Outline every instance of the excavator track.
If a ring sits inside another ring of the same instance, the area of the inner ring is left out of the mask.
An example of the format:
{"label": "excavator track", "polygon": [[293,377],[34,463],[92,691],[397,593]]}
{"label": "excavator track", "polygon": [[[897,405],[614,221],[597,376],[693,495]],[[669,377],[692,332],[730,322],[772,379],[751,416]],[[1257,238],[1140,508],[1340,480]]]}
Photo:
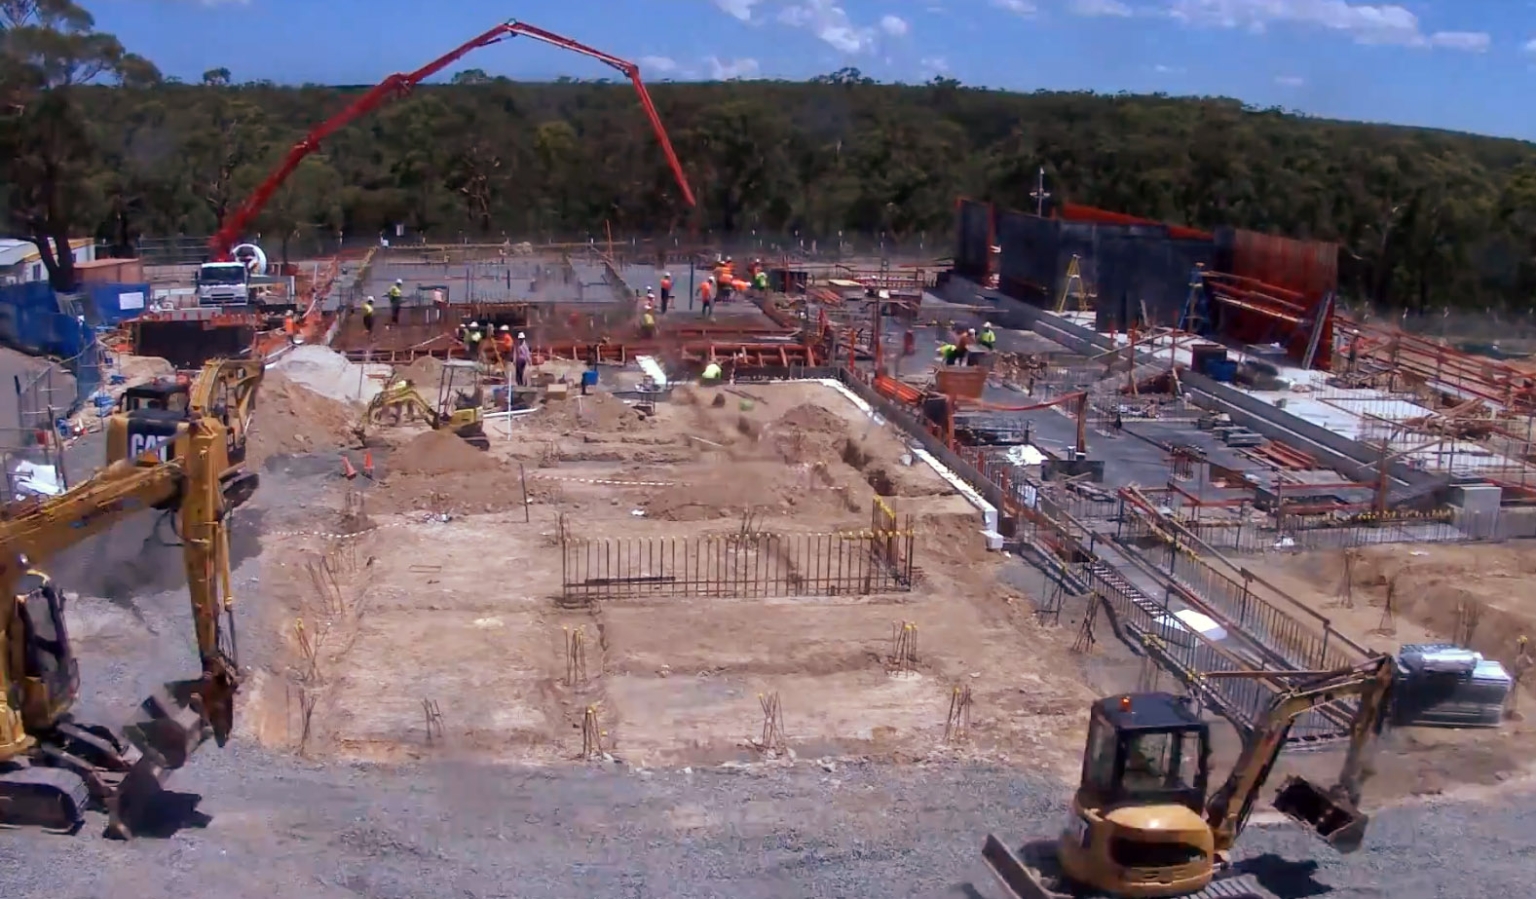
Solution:
{"label": "excavator track", "polygon": [[[1120,899],[1113,895],[1084,889],[1065,880],[1062,876],[1054,854],[1054,844],[1028,844],[1016,853],[994,835],[989,834],[983,848],[982,855],[989,869],[1011,899]],[[1178,899],[1279,899],[1276,895],[1265,888],[1251,875],[1228,872],[1220,875],[1202,890],[1178,897]]]}
{"label": "excavator track", "polygon": [[84,813],[90,800],[90,790],[85,779],[73,771],[57,767],[25,765],[0,772],[0,826],[11,828],[22,827],[35,828],[63,834],[76,833],[84,823]]}

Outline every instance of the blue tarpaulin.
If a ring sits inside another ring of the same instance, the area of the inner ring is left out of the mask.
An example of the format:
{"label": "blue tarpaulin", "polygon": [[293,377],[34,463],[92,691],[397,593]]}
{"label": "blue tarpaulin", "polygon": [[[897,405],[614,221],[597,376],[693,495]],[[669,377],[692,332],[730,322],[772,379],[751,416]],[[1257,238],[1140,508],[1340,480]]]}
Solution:
{"label": "blue tarpaulin", "polygon": [[68,311],[47,282],[30,282],[0,287],[0,342],[33,355],[57,357],[75,377],[77,392],[71,403],[71,411],[85,397],[99,389],[101,383],[100,356],[92,326],[85,319],[84,309],[79,313]]}
{"label": "blue tarpaulin", "polygon": [[89,300],[89,307],[84,313],[89,324],[112,326],[145,313],[151,292],[150,284],[129,284],[103,283],[82,285]]}

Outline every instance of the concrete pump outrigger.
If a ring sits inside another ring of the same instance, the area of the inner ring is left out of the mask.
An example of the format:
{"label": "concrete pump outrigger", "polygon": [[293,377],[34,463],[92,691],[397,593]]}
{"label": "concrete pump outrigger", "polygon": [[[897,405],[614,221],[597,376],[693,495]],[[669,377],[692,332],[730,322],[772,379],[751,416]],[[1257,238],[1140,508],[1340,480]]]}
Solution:
{"label": "concrete pump outrigger", "polygon": [[[216,408],[174,413],[164,455],[154,446],[133,459],[119,459],[74,489],[43,501],[13,504],[0,524],[0,755],[0,825],[41,827],[62,832],[77,832],[89,806],[107,811],[109,835],[127,839],[150,798],[209,736],[224,746],[233,728],[233,700],[240,683],[234,642],[227,515],[252,495],[259,479],[231,461],[232,434]],[[196,678],[168,683],[140,705],[136,717],[121,730],[79,721],[70,713],[80,694],[79,668],[65,624],[65,593],[40,568],[52,556],[147,508],[173,514],[184,558],[201,672]]]}
{"label": "concrete pump outrigger", "polygon": [[1360,848],[1369,817],[1358,810],[1369,754],[1381,729],[1394,674],[1393,659],[1379,656],[1353,667],[1327,672],[1242,672],[1242,676],[1279,678],[1311,675],[1309,679],[1278,694],[1257,726],[1246,737],[1241,754],[1225,781],[1207,797],[1210,747],[1208,726],[1186,698],[1163,693],[1133,694],[1101,699],[1092,708],[1081,782],[1073,798],[1068,825],[1055,843],[1027,845],[1020,855],[989,834],[982,855],[996,877],[1018,899],[1098,896],[1116,899],[1217,899],[1274,899],[1252,877],[1240,876],[1228,866],[1228,855],[1247,822],[1295,719],[1310,710],[1357,696],[1359,708],[1351,721],[1348,752],[1336,785],[1325,790],[1300,777],[1287,777],[1274,798],[1275,809],[1304,825],[1341,853]]}

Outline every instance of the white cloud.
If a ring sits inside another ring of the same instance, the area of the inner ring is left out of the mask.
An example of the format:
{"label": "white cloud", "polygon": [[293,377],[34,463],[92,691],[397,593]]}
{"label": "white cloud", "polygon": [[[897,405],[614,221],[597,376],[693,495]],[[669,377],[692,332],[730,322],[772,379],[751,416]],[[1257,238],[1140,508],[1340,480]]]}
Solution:
{"label": "white cloud", "polygon": [[1447,31],[1430,34],[1429,42],[1434,46],[1471,52],[1484,52],[1488,50],[1492,39],[1489,34],[1481,32],[1455,32]]}
{"label": "white cloud", "polygon": [[1183,74],[1186,70],[1182,67],[1169,66],[1164,64],[1157,64],[1153,66],[1153,72],[1157,74]]}
{"label": "white cloud", "polygon": [[677,71],[679,67],[678,63],[669,57],[657,56],[642,56],[639,61],[642,70],[648,70],[655,73],[669,73]]}
{"label": "white cloud", "polygon": [[1094,17],[1099,16],[1130,17],[1135,13],[1130,6],[1120,0],[1071,0],[1068,10],[1077,15]]}
{"label": "white cloud", "polygon": [[1276,84],[1287,87],[1299,87],[1305,84],[1304,79],[1299,76],[1294,76],[1285,75],[1274,78]]}
{"label": "white cloud", "polygon": [[888,14],[881,18],[880,23],[880,27],[888,34],[892,36],[901,36],[907,34],[909,30],[909,25],[907,21],[896,15]]}
{"label": "white cloud", "polygon": [[761,2],[761,0],[714,0],[715,4],[723,11],[744,22],[752,20],[753,8]]}
{"label": "white cloud", "polygon": [[1536,38],[1533,38],[1525,43],[1522,47],[1522,52],[1530,54],[1536,54]]}
{"label": "white cloud", "polygon": [[919,66],[924,72],[932,74],[944,74],[950,71],[950,67],[946,59],[940,55],[935,57],[926,57],[920,60]]}
{"label": "white cloud", "polygon": [[757,60],[750,58],[737,58],[729,60],[722,60],[710,55],[704,61],[712,80],[750,79],[760,74],[760,67]]}
{"label": "white cloud", "polygon": [[1352,3],[1347,0],[1168,0],[1167,14],[1187,24],[1227,28],[1245,28],[1258,34],[1273,24],[1289,24],[1324,28],[1346,34],[1361,44],[1432,47],[1477,51],[1487,48],[1489,38],[1487,34],[1466,32],[1438,32],[1428,36],[1422,31],[1418,17],[1406,7],[1394,4],[1373,5]]}
{"label": "white cloud", "polygon": [[783,9],[778,16],[781,22],[810,31],[827,44],[846,54],[856,54],[866,52],[872,48],[875,36],[875,29],[855,26],[842,6],[835,0],[804,0]]}
{"label": "white cloud", "polygon": [[1023,16],[1031,15],[1037,12],[1038,6],[1031,0],[991,0],[993,6]]}

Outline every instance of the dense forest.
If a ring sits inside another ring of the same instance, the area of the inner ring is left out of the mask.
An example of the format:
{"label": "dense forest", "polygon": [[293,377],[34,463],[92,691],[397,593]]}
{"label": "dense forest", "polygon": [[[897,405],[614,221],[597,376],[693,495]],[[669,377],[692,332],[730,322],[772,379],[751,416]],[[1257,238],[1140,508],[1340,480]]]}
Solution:
{"label": "dense forest", "polygon": [[[428,237],[565,238],[610,229],[619,236],[698,232],[830,239],[842,232],[946,246],[960,194],[1028,210],[1041,166],[1053,197],[1201,228],[1223,224],[1340,242],[1355,298],[1422,311],[1443,306],[1526,309],[1536,288],[1536,145],[1448,132],[1311,119],[1219,98],[1006,92],[970,88],[943,78],[921,85],[880,85],[849,68],[807,83],[744,81],[653,85],[652,93],[698,196],[698,209],[687,210],[631,87],[619,81],[516,83],[471,71],[392,100],[331,137],[298,167],[255,224],[268,248],[312,234],[374,236],[401,224]],[[12,233],[42,244],[88,233],[126,252],[144,237],[210,234],[305,132],[360,96],[367,89],[242,83],[228,70],[209,71],[196,85],[162,78],[151,63],[128,52],[70,0],[10,0],[0,7],[0,183]],[[67,262],[45,253],[57,287],[73,279]]]}

